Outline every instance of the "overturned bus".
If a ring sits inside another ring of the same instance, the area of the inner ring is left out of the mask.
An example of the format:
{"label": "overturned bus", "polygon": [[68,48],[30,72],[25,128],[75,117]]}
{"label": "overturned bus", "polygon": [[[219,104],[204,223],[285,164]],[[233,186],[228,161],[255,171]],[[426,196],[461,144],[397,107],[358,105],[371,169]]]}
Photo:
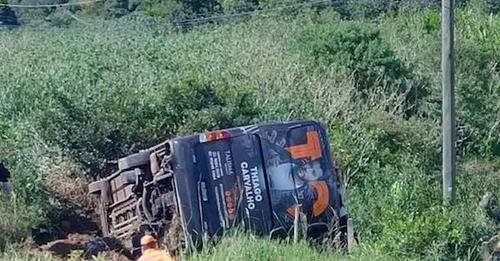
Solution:
{"label": "overturned bus", "polygon": [[334,233],[345,235],[347,214],[343,198],[343,186],[339,174],[330,153],[327,133],[320,123],[313,121],[296,121],[282,123],[245,126],[171,139],[146,150],[119,159],[117,171],[108,177],[90,184],[88,191],[100,197],[99,212],[103,234],[119,239],[131,250],[137,254],[140,249],[139,238],[146,233],[154,233],[168,241],[168,247],[173,250],[183,246],[201,246],[203,242],[216,238],[225,231],[238,226],[258,234],[284,238],[292,232],[296,207],[300,206],[302,216],[305,220],[307,237],[316,238],[330,236]]}

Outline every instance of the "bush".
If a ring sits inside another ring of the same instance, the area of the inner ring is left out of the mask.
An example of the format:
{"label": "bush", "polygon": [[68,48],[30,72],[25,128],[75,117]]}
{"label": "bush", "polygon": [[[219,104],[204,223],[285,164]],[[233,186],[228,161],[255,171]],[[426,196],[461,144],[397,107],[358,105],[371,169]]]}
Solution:
{"label": "bush", "polygon": [[[497,107],[497,102],[500,97],[500,89],[494,87],[498,80],[494,79],[489,71],[491,67],[490,63],[491,59],[484,53],[474,48],[462,48],[459,52],[460,65],[462,65],[459,70],[462,79],[459,82],[457,93],[459,107],[458,116],[462,131],[461,137],[463,150],[477,153],[482,152],[488,155],[500,155],[500,137],[492,134],[500,131],[498,124],[499,120],[497,114],[493,112],[495,107]],[[461,58],[467,56],[467,58]]]}
{"label": "bush", "polygon": [[231,13],[246,12],[256,10],[259,6],[259,1],[255,0],[222,0],[221,2],[220,0],[223,9],[225,13]]}
{"label": "bush", "polygon": [[[179,133],[185,134],[212,129],[228,127],[238,124],[246,124],[253,121],[258,114],[251,103],[251,94],[247,92],[236,91],[229,94],[230,88],[219,88],[220,92],[209,83],[205,83],[195,78],[189,78],[176,83],[168,84],[155,94],[157,99],[145,103],[138,95],[123,93],[120,99],[129,102],[128,106],[119,106],[113,101],[90,106],[82,104],[74,97],[69,97],[65,94],[57,91],[53,93],[54,100],[53,107],[42,115],[39,122],[42,136],[47,140],[63,148],[85,166],[94,172],[99,169],[104,167],[105,159],[112,160],[124,155],[139,147],[148,146]],[[110,115],[100,115],[98,111],[110,111]]]}
{"label": "bush", "polygon": [[484,9],[486,13],[491,14],[499,14],[500,12],[500,1],[498,0],[486,0],[485,3]]}
{"label": "bush", "polygon": [[15,242],[19,242],[27,239],[28,236],[31,235],[33,228],[37,227],[41,223],[43,219],[40,214],[41,210],[37,205],[28,204],[21,199],[14,197],[9,198],[3,195],[0,195],[0,252],[4,251],[8,243]]}
{"label": "bush", "polygon": [[140,0],[136,1],[137,8],[133,10],[143,11],[148,15],[154,17],[163,17],[168,19],[172,21],[177,18],[182,16],[184,12],[183,7],[181,1],[173,0]]}
{"label": "bush", "polygon": [[[46,8],[13,8],[13,10],[16,14],[21,25],[33,25],[46,20],[48,16],[57,11],[62,11],[58,8],[48,7]],[[60,4],[69,2],[66,0],[40,0],[35,3],[29,0],[20,0],[15,2],[15,4],[24,5],[31,5],[35,4],[44,5]],[[68,10],[65,8],[61,8],[65,11]]]}
{"label": "bush", "polygon": [[373,18],[378,16],[384,13],[397,10],[399,3],[398,1],[384,0],[348,0],[348,3],[351,15],[356,18]]}
{"label": "bush", "polygon": [[361,116],[361,125],[356,124],[334,129],[333,144],[341,155],[345,178],[348,182],[348,203],[351,213],[355,213],[355,226],[361,228],[360,237],[384,249],[384,252],[395,252],[410,256],[433,257],[446,257],[454,260],[464,256],[478,258],[477,243],[487,240],[495,234],[494,224],[478,208],[479,197],[487,191],[498,190],[497,171],[490,162],[485,164],[484,170],[477,169],[469,163],[460,173],[459,185],[460,204],[444,213],[441,207],[441,183],[439,169],[440,160],[439,149],[439,127],[426,126],[423,122],[402,121],[397,117],[378,113],[369,117]]}
{"label": "bush", "polygon": [[71,13],[69,11],[65,10],[60,10],[53,12],[49,15],[48,15],[46,19],[52,26],[59,27],[68,27],[74,20]]}
{"label": "bush", "polygon": [[500,59],[500,21],[479,16],[469,12],[459,12],[457,20],[460,28],[458,32],[464,39],[457,48],[457,91],[458,117],[462,135],[458,138],[462,141],[463,149],[474,153],[496,156],[500,155],[500,136],[492,134],[500,132],[499,125],[500,121],[497,110],[500,97],[500,77],[498,63]]}
{"label": "bush", "polygon": [[[428,10],[441,10],[441,0],[401,0],[397,1],[387,0],[336,0],[339,1],[343,1],[348,3],[347,7],[352,18],[362,18],[373,19],[385,14],[391,14],[403,10],[411,10],[415,11]],[[459,7],[463,7],[469,4],[470,0],[455,0],[455,5]]]}
{"label": "bush", "polygon": [[[379,29],[356,22],[342,22],[334,27],[327,25],[318,25],[301,32],[295,44],[295,49],[306,59],[311,59],[317,64],[322,64],[326,66],[332,66],[353,74],[358,93],[354,99],[367,99],[373,92],[383,96],[378,98],[392,101],[387,105],[387,109],[391,108],[395,110],[401,109],[408,112],[415,111],[420,99],[425,95],[424,89],[412,81],[413,76],[411,71],[395,54],[387,44],[383,41]],[[403,104],[397,104],[401,97]]]}
{"label": "bush", "polygon": [[301,2],[305,2],[307,1],[288,0],[282,1],[284,0],[261,0],[259,1],[258,2],[260,7],[265,8],[273,8],[285,6],[294,5]]}
{"label": "bush", "polygon": [[441,27],[441,14],[438,12],[434,10],[429,10],[424,13],[424,28],[427,32],[428,33],[432,33],[439,32]]}

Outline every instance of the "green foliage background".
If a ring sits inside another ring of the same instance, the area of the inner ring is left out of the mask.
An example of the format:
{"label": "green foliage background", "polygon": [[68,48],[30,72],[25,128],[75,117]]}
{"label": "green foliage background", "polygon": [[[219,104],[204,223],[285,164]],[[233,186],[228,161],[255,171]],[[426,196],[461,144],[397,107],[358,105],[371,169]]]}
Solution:
{"label": "green foliage background", "polygon": [[[430,2],[416,10],[396,7],[368,15],[356,13],[349,1],[334,6],[335,10],[314,8],[280,15],[257,17],[233,23],[201,25],[182,32],[164,22],[168,12],[191,14],[207,12],[226,12],[231,7],[251,6],[239,1],[185,8],[186,2],[152,1],[127,2],[127,14],[115,14],[106,20],[109,9],[96,7],[74,11],[91,23],[68,23],[54,12],[48,13],[49,22],[57,26],[29,27],[0,32],[0,154],[12,170],[16,186],[15,197],[0,201],[0,246],[11,257],[11,243],[23,242],[43,233],[54,238],[61,234],[58,222],[75,210],[53,184],[57,181],[87,180],[108,174],[109,162],[169,137],[244,124],[295,119],[317,119],[328,125],[333,154],[342,170],[348,189],[348,206],[363,244],[353,256],[335,255],[339,258],[361,259],[374,256],[389,259],[479,259],[480,245],[497,233],[499,227],[478,208],[480,197],[488,191],[500,196],[500,17],[485,12],[483,7],[492,1],[464,3],[457,11],[457,85],[459,169],[458,204],[444,215],[441,206],[440,153],[440,17]],[[247,244],[266,249],[268,242],[237,235],[212,252],[201,253],[193,258],[208,259],[227,254],[225,244]],[[276,243],[262,253],[261,259],[287,252],[286,246]],[[277,6],[273,1],[266,1],[266,6]],[[249,259],[260,259],[248,251]],[[317,253],[319,259],[332,257]],[[303,252],[311,251],[306,243]]]}

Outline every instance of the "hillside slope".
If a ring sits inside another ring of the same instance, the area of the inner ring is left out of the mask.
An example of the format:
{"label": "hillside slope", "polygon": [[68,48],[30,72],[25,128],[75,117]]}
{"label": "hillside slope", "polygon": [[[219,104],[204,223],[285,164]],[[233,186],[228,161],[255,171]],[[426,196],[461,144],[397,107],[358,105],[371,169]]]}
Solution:
{"label": "hillside slope", "polygon": [[[343,170],[348,189],[349,208],[363,245],[362,255],[385,255],[400,259],[414,258],[475,259],[479,257],[481,244],[497,233],[498,227],[477,205],[483,193],[490,192],[500,198],[500,17],[486,16],[469,7],[457,11],[458,62],[457,67],[457,95],[459,139],[459,177],[458,204],[444,213],[441,208],[440,155],[440,133],[439,14],[431,10],[383,16],[375,21],[345,21],[336,12],[307,10],[288,16],[257,17],[244,22],[204,26],[182,33],[149,19],[126,18],[77,26],[64,30],[30,29],[0,33],[0,157],[4,158],[15,179],[17,196],[0,201],[0,250],[33,237],[37,240],[56,238],[65,234],[59,223],[63,220],[92,212],[92,204],[85,195],[85,181],[108,174],[109,162],[167,137],[255,122],[295,119],[317,119],[328,125],[333,154]],[[247,257],[267,260],[272,256],[287,252],[285,245],[273,245],[261,255]],[[225,253],[222,247],[193,258],[214,260]],[[253,239],[239,238],[235,243],[237,247]],[[255,250],[265,246],[264,241],[255,241]]]}

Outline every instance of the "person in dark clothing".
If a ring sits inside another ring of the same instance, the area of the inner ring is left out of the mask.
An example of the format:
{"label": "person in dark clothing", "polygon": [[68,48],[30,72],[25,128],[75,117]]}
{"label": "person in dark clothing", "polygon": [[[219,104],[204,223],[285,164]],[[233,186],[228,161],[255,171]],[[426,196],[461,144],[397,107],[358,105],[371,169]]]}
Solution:
{"label": "person in dark clothing", "polygon": [[5,192],[3,193],[10,194],[12,191],[12,185],[10,172],[8,170],[4,165],[2,160],[0,158],[0,191]]}

